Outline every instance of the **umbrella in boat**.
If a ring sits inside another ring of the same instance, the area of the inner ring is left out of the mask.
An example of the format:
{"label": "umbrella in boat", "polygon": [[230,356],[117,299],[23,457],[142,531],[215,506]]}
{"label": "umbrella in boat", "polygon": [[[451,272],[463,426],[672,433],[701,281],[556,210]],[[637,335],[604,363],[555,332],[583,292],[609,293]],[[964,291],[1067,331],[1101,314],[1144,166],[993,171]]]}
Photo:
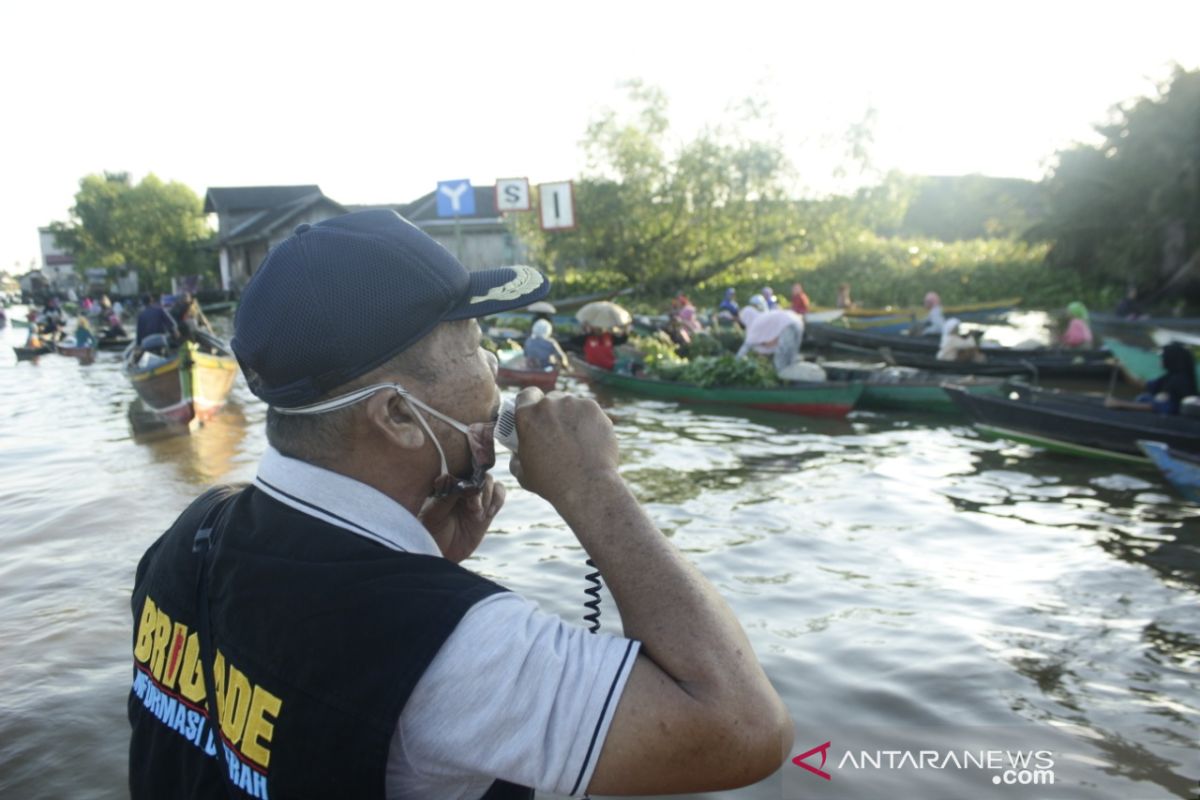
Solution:
{"label": "umbrella in boat", "polygon": [[538,301],[525,307],[526,311],[536,314],[540,313],[552,315],[557,313],[557,309],[551,304],[545,301]]}
{"label": "umbrella in boat", "polygon": [[577,312],[576,319],[582,324],[601,329],[621,328],[632,324],[632,318],[629,312],[622,307],[609,301],[596,301],[585,305]]}

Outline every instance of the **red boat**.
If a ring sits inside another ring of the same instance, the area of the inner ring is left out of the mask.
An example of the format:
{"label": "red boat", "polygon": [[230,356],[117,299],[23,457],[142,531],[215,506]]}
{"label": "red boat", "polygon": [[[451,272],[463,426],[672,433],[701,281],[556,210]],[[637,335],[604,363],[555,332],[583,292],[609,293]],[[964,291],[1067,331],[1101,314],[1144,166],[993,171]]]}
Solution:
{"label": "red boat", "polygon": [[519,355],[499,364],[497,375],[497,383],[502,386],[525,388],[531,386],[539,388],[546,392],[554,390],[556,386],[559,373],[558,368],[550,367],[542,369],[529,367],[524,355]]}

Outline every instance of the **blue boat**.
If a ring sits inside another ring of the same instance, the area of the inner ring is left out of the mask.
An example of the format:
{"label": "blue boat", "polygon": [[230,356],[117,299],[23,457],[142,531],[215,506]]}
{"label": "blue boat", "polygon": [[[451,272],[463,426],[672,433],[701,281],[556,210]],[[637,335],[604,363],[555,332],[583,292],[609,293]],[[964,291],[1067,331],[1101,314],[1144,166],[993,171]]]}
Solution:
{"label": "blue boat", "polygon": [[1189,453],[1171,448],[1165,443],[1147,440],[1139,440],[1138,445],[1143,452],[1181,494],[1193,503],[1200,503],[1200,455]]}

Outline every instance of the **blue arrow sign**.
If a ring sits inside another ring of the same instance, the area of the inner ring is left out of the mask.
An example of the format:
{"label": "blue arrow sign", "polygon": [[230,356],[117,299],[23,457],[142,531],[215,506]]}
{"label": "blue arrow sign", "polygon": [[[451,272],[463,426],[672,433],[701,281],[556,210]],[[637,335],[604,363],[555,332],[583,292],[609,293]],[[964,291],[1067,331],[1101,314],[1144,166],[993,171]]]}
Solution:
{"label": "blue arrow sign", "polygon": [[475,212],[475,201],[474,192],[468,179],[438,181],[437,195],[437,212],[439,217],[473,216]]}

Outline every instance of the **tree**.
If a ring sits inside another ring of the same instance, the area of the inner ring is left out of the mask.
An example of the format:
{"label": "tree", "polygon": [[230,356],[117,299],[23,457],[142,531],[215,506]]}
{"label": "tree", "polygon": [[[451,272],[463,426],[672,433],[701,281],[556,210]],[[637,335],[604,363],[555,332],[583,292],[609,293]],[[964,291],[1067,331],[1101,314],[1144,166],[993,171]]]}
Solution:
{"label": "tree", "polygon": [[51,228],[59,245],[68,248],[75,256],[80,269],[128,266],[135,268],[144,287],[165,287],[170,277],[208,272],[215,268],[215,255],[201,247],[212,235],[206,223],[200,199],[189,187],[174,181],[165,183],[151,173],[134,186],[127,173],[107,173],[87,175],[81,180],[69,221],[52,223]]}
{"label": "tree", "polygon": [[1177,68],[1170,79],[1161,85],[1157,97],[1138,99],[1114,109],[1112,121],[1096,128],[1103,138],[1101,145],[1083,145],[1059,152],[1056,168],[1047,180],[1048,218],[1029,235],[1054,242],[1049,258],[1056,267],[1077,270],[1089,279],[1107,282],[1118,295],[1129,282],[1144,290],[1166,289],[1185,266],[1200,266],[1200,72],[1188,72]]}
{"label": "tree", "polygon": [[[798,244],[805,236],[797,205],[787,198],[785,190],[789,167],[778,143],[749,139],[736,128],[709,128],[671,154],[667,148],[667,100],[660,90],[634,82],[628,84],[630,98],[638,111],[628,120],[611,111],[589,125],[584,142],[590,169],[576,184],[576,231],[543,233],[529,218],[517,221],[518,234],[528,245],[532,258],[548,266],[597,269],[655,293],[699,283],[729,268]],[[752,122],[762,113],[748,102],[743,108],[743,122]]]}

